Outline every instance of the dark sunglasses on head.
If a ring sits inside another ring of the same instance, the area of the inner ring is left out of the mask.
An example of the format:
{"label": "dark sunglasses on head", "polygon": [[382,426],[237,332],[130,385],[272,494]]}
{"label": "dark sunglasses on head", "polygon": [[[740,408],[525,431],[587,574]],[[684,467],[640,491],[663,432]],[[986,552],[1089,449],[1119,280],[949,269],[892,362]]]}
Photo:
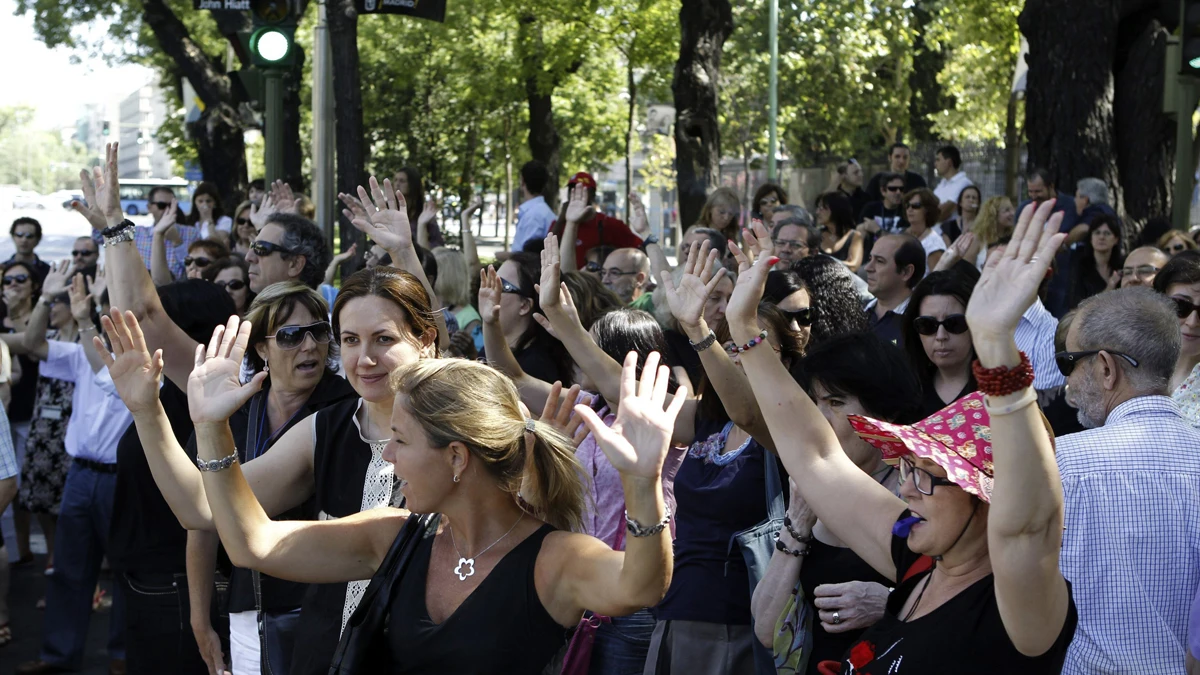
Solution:
{"label": "dark sunglasses on head", "polygon": [[929,336],[935,335],[940,327],[944,326],[947,332],[953,334],[960,334],[965,333],[968,329],[968,325],[964,314],[953,314],[940,321],[931,316],[919,316],[913,320],[913,327],[920,335]]}
{"label": "dark sunglasses on head", "polygon": [[814,313],[811,307],[804,307],[797,310],[787,311],[789,310],[780,310],[790,321],[794,321],[801,326],[811,326],[814,320]]}
{"label": "dark sunglasses on head", "polygon": [[184,258],[183,263],[184,261],[185,266],[190,266],[194,264],[197,267],[207,267],[212,262],[209,258],[188,256]]}
{"label": "dark sunglasses on head", "polygon": [[278,329],[275,334],[267,337],[267,339],[274,339],[279,348],[289,350],[299,348],[303,343],[306,335],[311,335],[317,344],[326,344],[330,342],[332,335],[331,325],[326,321],[319,321],[308,325],[298,326],[294,325],[284,326]]}
{"label": "dark sunglasses on head", "polygon": [[72,250],[71,254],[74,257],[84,257],[88,256],[97,255],[99,251],[87,250]]}
{"label": "dark sunglasses on head", "polygon": [[257,257],[267,257],[277,252],[284,256],[290,255],[293,252],[289,249],[271,242],[261,241],[256,241],[251,245],[251,249]]}
{"label": "dark sunglasses on head", "polygon": [[240,290],[246,286],[245,281],[235,279],[233,280],[213,282],[218,286],[223,289],[230,291],[235,291]]}
{"label": "dark sunglasses on head", "polygon": [[1176,314],[1179,319],[1186,319],[1194,312],[1200,311],[1200,305],[1193,304],[1190,300],[1186,298],[1172,297],[1171,299],[1175,306]]}
{"label": "dark sunglasses on head", "polygon": [[166,210],[171,206],[171,202],[156,201],[151,203],[161,210]]}
{"label": "dark sunglasses on head", "polygon": [[903,185],[897,186],[892,186],[890,185],[885,188],[888,192],[902,192],[905,187]]}
{"label": "dark sunglasses on head", "polygon": [[1108,350],[1088,350],[1074,352],[1062,351],[1055,354],[1055,361],[1061,373],[1065,376],[1069,376],[1081,360],[1098,354],[1102,351],[1106,352],[1113,356],[1117,356],[1125,359],[1135,368],[1139,366],[1138,361],[1132,357],[1123,353]]}
{"label": "dark sunglasses on head", "polygon": [[240,226],[249,224],[252,222],[248,218],[242,217],[238,217],[236,220],[236,224]]}
{"label": "dark sunglasses on head", "polygon": [[6,276],[3,277],[3,285],[6,286],[14,284],[22,284],[28,281],[30,277],[26,274],[16,274],[18,275]]}

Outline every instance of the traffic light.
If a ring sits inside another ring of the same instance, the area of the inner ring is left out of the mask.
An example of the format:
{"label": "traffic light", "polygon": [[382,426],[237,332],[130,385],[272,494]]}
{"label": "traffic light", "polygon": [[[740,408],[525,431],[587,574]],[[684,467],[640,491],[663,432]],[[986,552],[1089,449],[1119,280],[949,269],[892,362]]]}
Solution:
{"label": "traffic light", "polygon": [[1180,74],[1200,77],[1200,0],[1182,0],[1181,47],[1182,56],[1180,66]]}
{"label": "traffic light", "polygon": [[110,135],[110,124],[107,120],[102,123],[102,135],[106,137]]}
{"label": "traffic light", "polygon": [[254,28],[249,41],[249,46],[253,64],[262,67],[282,67],[292,65],[295,61],[295,32],[299,17],[295,7],[296,0],[252,0],[251,7]]}

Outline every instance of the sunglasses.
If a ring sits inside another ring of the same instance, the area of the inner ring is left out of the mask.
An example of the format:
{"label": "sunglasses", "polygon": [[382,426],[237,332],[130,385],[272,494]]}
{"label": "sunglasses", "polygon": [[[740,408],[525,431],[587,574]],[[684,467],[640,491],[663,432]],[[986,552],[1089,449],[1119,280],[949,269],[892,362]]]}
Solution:
{"label": "sunglasses", "polygon": [[1189,299],[1176,297],[1171,298],[1175,305],[1176,314],[1179,319],[1186,319],[1194,312],[1200,311],[1200,305],[1193,304]]}
{"label": "sunglasses", "polygon": [[39,235],[35,233],[25,233],[16,232],[12,233],[13,238],[25,239],[29,239],[38,238]]}
{"label": "sunglasses", "polygon": [[899,462],[899,469],[902,485],[911,476],[914,482],[914,486],[921,495],[932,496],[935,488],[939,486],[955,486],[955,482],[934,475],[928,471],[917,467],[909,460],[902,458]]}
{"label": "sunglasses", "polygon": [[810,307],[804,307],[797,310],[790,311],[784,310],[780,310],[789,320],[795,322],[801,326],[811,326],[815,318],[813,309]]}
{"label": "sunglasses", "polygon": [[947,332],[956,335],[965,333],[969,328],[964,314],[953,314],[940,321],[930,316],[919,316],[913,320],[913,326],[917,333],[924,336],[930,336],[935,335],[940,327],[945,327]]}
{"label": "sunglasses", "polygon": [[247,286],[244,281],[235,279],[235,280],[213,282],[219,287],[228,291],[237,291]]}
{"label": "sunglasses", "polygon": [[923,208],[921,202],[911,203],[907,204],[907,208],[910,210],[918,210]]}
{"label": "sunglasses", "polygon": [[18,274],[16,275],[3,277],[3,285],[6,286],[16,284],[22,284],[27,282],[30,278],[28,274]]}
{"label": "sunglasses", "polygon": [[1167,247],[1167,251],[1172,254],[1175,254],[1183,251],[1187,248],[1185,244],[1180,243],[1178,244],[1173,244]]}
{"label": "sunglasses", "polygon": [[212,261],[208,258],[187,256],[183,261],[186,266],[196,265],[195,266],[200,268],[207,267]]}
{"label": "sunglasses", "polygon": [[1075,352],[1062,351],[1055,354],[1055,361],[1060,371],[1063,376],[1070,376],[1073,371],[1080,361],[1091,356],[1098,354],[1102,351],[1106,352],[1113,356],[1117,356],[1125,359],[1135,368],[1139,366],[1138,361],[1132,357],[1126,354],[1108,350],[1088,350]]}
{"label": "sunglasses", "polygon": [[586,271],[595,274],[602,273],[603,269],[602,265],[598,263],[594,262],[588,262],[585,267]]}
{"label": "sunglasses", "polygon": [[240,226],[246,225],[251,223],[250,219],[243,217],[238,217],[236,220],[236,224]]}
{"label": "sunglasses", "polygon": [[269,256],[277,252],[284,256],[291,255],[292,251],[287,248],[271,242],[261,241],[255,241],[251,246],[251,250],[260,258]]}
{"label": "sunglasses", "polygon": [[505,279],[498,277],[502,288],[502,293],[507,293],[525,297],[525,295],[521,290],[519,286]]}
{"label": "sunglasses", "polygon": [[98,251],[88,250],[74,250],[70,253],[74,257],[86,257],[96,255],[98,255]]}
{"label": "sunglasses", "polygon": [[161,210],[166,210],[171,206],[171,202],[156,201],[151,203]]}
{"label": "sunglasses", "polygon": [[304,341],[306,335],[310,335],[317,344],[328,344],[332,337],[332,328],[328,321],[319,321],[308,325],[298,326],[285,326],[278,329],[275,334],[267,337],[267,339],[274,339],[280,349],[291,350],[299,348]]}
{"label": "sunglasses", "polygon": [[890,185],[885,188],[887,192],[902,192],[904,188],[904,185],[896,186],[892,186]]}

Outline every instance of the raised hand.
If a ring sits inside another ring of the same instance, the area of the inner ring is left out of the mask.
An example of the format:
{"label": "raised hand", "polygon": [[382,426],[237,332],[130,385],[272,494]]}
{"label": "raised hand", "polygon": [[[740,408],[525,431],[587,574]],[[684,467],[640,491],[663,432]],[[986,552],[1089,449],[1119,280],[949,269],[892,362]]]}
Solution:
{"label": "raised hand", "polygon": [[467,207],[460,213],[460,218],[464,220],[470,219],[483,205],[483,200],[481,196],[475,196]]}
{"label": "raised hand", "polygon": [[363,232],[383,248],[390,252],[412,247],[412,230],[408,219],[405,200],[402,193],[392,190],[390,179],[385,179],[382,189],[374,176],[369,178],[370,195],[362,185],[358,187],[359,208],[350,207],[342,212],[356,228]]}
{"label": "raised hand", "polygon": [[962,234],[950,246],[940,258],[934,270],[939,271],[947,270],[959,261],[967,258],[967,253],[976,241],[974,233],[968,232]]}
{"label": "raised hand", "polygon": [[250,221],[257,231],[261,231],[267,223],[269,217],[278,211],[276,204],[271,194],[266,194],[257,206],[252,203],[250,207]]}
{"label": "raised hand", "polygon": [[493,266],[489,265],[488,267],[480,270],[480,285],[478,301],[478,308],[482,321],[489,324],[498,324],[500,320],[500,308],[502,296],[502,286]]}
{"label": "raised hand", "polygon": [[82,273],[76,273],[68,289],[68,294],[72,316],[79,325],[91,322],[92,296],[89,292],[87,281]]}
{"label": "raised hand", "polygon": [[577,184],[571,191],[565,216],[567,221],[578,223],[582,221],[586,216],[590,207],[587,202],[588,194],[587,188],[581,184]]}
{"label": "raised hand", "polygon": [[749,253],[743,252],[735,243],[730,242],[729,247],[739,266],[739,272],[734,290],[726,309],[726,320],[736,341],[741,342],[746,335],[757,334],[757,308],[763,295],[768,274],[771,269],[779,260],[773,253],[773,245],[765,226],[756,222],[751,229],[743,229],[743,238]]}
{"label": "raised hand", "polygon": [[101,317],[101,324],[111,343],[112,354],[99,336],[93,336],[94,344],[101,360],[107,368],[119,395],[131,413],[135,414],[156,409],[163,370],[162,350],[157,350],[153,356],[148,352],[143,333],[133,312],[123,312],[114,307],[109,315]]}
{"label": "raised hand", "polygon": [[708,298],[724,276],[726,270],[718,264],[719,251],[711,248],[711,243],[707,239],[702,242],[693,244],[688,253],[684,267],[684,273],[677,286],[673,281],[669,272],[661,271],[659,279],[664,288],[670,310],[682,327],[698,327],[703,317],[703,309]]}
{"label": "raised hand", "polygon": [[42,296],[46,298],[51,299],[65,291],[74,273],[74,267],[70,260],[65,259],[59,262],[51,264],[50,271],[43,281],[42,288]]}
{"label": "raised hand", "polygon": [[189,377],[187,392],[191,416],[195,424],[225,422],[257,392],[268,375],[264,372],[257,373],[245,386],[240,381],[241,366],[248,342],[251,328],[250,322],[241,322],[237,315],[232,315],[225,326],[217,326],[208,345],[197,345],[195,357],[195,365]]}
{"label": "raised hand", "polygon": [[591,395],[585,394],[581,399],[579,384],[573,385],[562,397],[562,383],[556,381],[551,389],[542,413],[540,420],[550,425],[571,441],[576,448],[589,433],[582,417],[574,413],[574,405],[581,405],[590,406],[593,400]]}
{"label": "raised hand", "polygon": [[103,167],[93,167],[90,173],[86,169],[80,172],[82,188],[86,203],[82,203],[77,200],[72,202],[72,208],[86,218],[95,230],[101,230],[118,224],[124,220],[124,213],[120,204],[118,173],[118,143],[106,144],[106,159]]}
{"label": "raised hand", "polygon": [[437,217],[438,209],[436,202],[431,198],[426,201],[422,211],[418,216],[417,224],[419,229],[425,227]]}
{"label": "raised hand", "polygon": [[89,292],[92,298],[99,307],[100,305],[100,299],[107,288],[107,277],[105,267],[98,265],[94,278],[89,278],[88,281]]}
{"label": "raised hand", "polygon": [[170,229],[176,225],[178,208],[178,204],[176,200],[172,198],[170,205],[164,212],[162,216],[154,226],[153,233],[157,235],[165,235]]}
{"label": "raised hand", "polygon": [[282,213],[286,213],[297,214],[297,201],[290,185],[281,180],[275,180],[271,186],[271,196],[273,199],[277,210]]}
{"label": "raised hand", "polygon": [[539,296],[539,303],[543,311],[552,313],[558,309],[560,304],[561,257],[558,238],[554,233],[549,233],[545,239],[543,249],[541,253],[541,274],[538,286]]}
{"label": "raised hand", "polygon": [[991,257],[973,291],[965,315],[975,343],[994,338],[1011,341],[1021,317],[1032,304],[1058,249],[1066,237],[1066,233],[1058,233],[1063,214],[1058,213],[1051,216],[1054,201],[1047,201],[1035,209],[1032,204],[1022,212],[1010,242],[1001,255]]}
{"label": "raised hand", "polygon": [[659,354],[653,351],[646,359],[640,382],[637,376],[638,353],[630,352],[625,359],[621,379],[621,388],[617,418],[610,428],[586,405],[576,405],[575,410],[585,421],[590,431],[610,462],[623,476],[656,479],[661,476],[663,464],[669,450],[675,419],[687,397],[686,387],[680,387],[669,405],[664,409],[671,369],[659,365]]}
{"label": "raised hand", "polygon": [[645,207],[638,193],[631,192],[628,196],[630,207],[630,219],[629,226],[633,233],[643,239],[651,234],[651,231]]}
{"label": "raised hand", "polygon": [[331,265],[336,265],[340,264],[353,257],[357,251],[357,241],[351,245],[350,248],[332,257]]}

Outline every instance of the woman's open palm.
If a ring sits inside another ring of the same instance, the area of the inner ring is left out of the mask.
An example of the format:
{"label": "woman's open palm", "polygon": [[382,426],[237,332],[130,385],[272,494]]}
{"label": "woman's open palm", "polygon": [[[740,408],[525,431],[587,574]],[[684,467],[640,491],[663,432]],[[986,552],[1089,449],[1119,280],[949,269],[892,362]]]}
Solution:
{"label": "woman's open palm", "polygon": [[251,323],[242,321],[235,315],[230,317],[227,324],[216,328],[207,348],[203,345],[197,345],[195,365],[188,380],[188,398],[191,417],[196,424],[226,421],[258,391],[266,377],[265,371],[257,374],[244,386],[240,380],[241,367],[249,339]]}

